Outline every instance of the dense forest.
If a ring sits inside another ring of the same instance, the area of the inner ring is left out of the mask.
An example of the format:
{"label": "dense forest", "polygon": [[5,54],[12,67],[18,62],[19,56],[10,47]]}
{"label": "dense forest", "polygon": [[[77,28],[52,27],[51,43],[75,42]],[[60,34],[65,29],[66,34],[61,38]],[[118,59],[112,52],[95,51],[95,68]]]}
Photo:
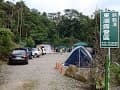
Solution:
{"label": "dense forest", "polygon": [[[0,0],[0,28],[8,28],[14,35],[14,42],[18,44],[30,46],[35,46],[36,44],[45,43],[51,44],[55,46],[57,45],[61,45],[70,46],[79,41],[91,42],[91,34],[94,32],[97,18],[95,18],[97,14],[94,13],[91,17],[84,15],[76,10],[72,9],[66,9],[64,10],[64,14],[59,13],[61,12],[54,13],[50,13],[44,12],[42,13],[35,9],[31,9],[28,7],[26,5],[23,1],[18,2],[14,3],[9,1]],[[99,20],[98,21],[99,23]]]}

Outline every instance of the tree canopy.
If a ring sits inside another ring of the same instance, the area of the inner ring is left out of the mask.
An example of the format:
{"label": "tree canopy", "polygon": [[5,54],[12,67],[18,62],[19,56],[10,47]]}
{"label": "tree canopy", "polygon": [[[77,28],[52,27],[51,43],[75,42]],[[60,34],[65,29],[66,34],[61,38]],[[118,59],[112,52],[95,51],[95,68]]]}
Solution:
{"label": "tree canopy", "polygon": [[[74,9],[66,9],[64,10],[64,14],[61,14],[61,12],[53,13],[42,12],[44,13],[39,12],[37,9],[31,9],[22,1],[21,1],[14,3],[7,1],[6,2],[2,0],[0,3],[0,27],[2,28],[6,28],[10,29],[13,33],[15,37],[15,42],[19,44],[21,42],[26,43],[26,39],[29,39],[29,37],[36,43],[34,44],[47,43],[54,45],[54,46],[59,45],[63,45],[70,46],[79,41],[84,41],[90,43],[92,38],[91,37],[92,34],[95,30],[96,18],[91,18],[88,16],[84,15],[80,12]],[[98,17],[99,19],[99,15],[97,15]]]}

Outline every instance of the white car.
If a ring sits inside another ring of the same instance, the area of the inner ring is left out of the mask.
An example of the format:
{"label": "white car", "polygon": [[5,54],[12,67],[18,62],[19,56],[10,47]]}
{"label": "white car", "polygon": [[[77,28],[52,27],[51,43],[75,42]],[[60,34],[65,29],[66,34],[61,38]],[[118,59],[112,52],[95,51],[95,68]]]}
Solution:
{"label": "white car", "polygon": [[37,48],[32,48],[32,56],[35,57],[39,57],[42,53],[41,49]]}

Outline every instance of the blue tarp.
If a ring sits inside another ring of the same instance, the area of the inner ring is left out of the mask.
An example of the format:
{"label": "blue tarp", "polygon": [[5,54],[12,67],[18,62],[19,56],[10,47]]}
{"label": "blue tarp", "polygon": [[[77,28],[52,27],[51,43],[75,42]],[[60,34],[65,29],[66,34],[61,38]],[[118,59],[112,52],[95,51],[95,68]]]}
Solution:
{"label": "blue tarp", "polygon": [[90,53],[88,52],[86,48],[82,46],[79,46],[75,48],[74,49],[71,53],[67,60],[66,60],[64,64],[65,66],[69,66],[70,64],[75,65],[81,67],[89,67],[90,66],[92,61],[92,57]]}

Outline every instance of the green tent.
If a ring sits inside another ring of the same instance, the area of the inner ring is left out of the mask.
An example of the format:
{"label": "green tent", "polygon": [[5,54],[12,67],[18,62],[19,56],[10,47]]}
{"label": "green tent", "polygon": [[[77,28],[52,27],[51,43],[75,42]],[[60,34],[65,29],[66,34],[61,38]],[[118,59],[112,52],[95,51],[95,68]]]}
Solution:
{"label": "green tent", "polygon": [[75,43],[73,46],[73,47],[82,46],[88,46],[88,43],[84,42],[77,42],[79,43]]}

